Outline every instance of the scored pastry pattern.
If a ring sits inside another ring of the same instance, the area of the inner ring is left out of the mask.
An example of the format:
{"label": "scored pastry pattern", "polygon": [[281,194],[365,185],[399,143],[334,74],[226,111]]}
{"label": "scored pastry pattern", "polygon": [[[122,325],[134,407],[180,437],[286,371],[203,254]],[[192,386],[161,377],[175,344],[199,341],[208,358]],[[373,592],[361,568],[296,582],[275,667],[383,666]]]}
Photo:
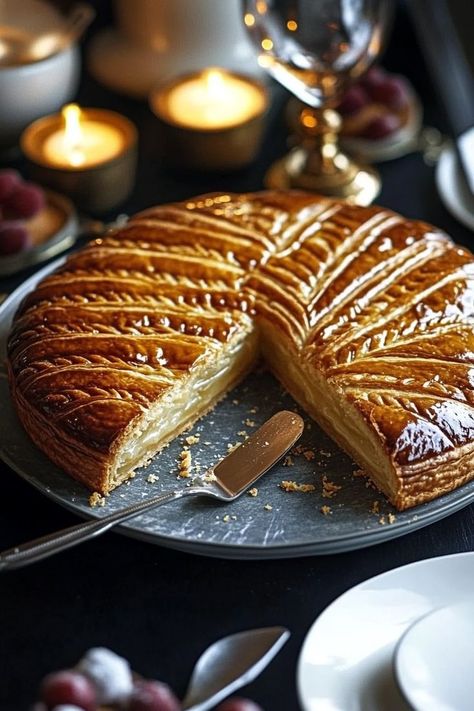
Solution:
{"label": "scored pastry pattern", "polygon": [[116,232],[95,241],[74,255],[27,296],[16,317],[9,343],[12,388],[21,417],[28,430],[36,413],[56,424],[72,445],[107,453],[120,433],[137,417],[204,358],[219,358],[221,346],[240,332],[247,333],[257,324],[268,324],[300,361],[318,373],[360,413],[396,466],[400,479],[398,493],[390,498],[401,508],[429,498],[470,479],[474,420],[472,391],[474,267],[471,254],[453,244],[447,236],[426,223],[407,220],[388,210],[375,207],[363,208],[299,193],[262,193],[249,195],[215,195],[144,211]]}

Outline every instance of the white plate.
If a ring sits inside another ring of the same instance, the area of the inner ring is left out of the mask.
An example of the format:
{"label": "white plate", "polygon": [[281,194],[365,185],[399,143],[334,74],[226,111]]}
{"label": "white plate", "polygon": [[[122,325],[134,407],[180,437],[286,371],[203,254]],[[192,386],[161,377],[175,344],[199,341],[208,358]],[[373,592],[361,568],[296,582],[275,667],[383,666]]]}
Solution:
{"label": "white plate", "polygon": [[467,227],[474,230],[474,197],[470,192],[463,177],[455,149],[452,144],[448,144],[443,150],[437,165],[436,172],[436,183],[439,195],[446,209],[463,224]]}
{"label": "white plate", "polygon": [[342,595],[321,614],[311,628],[303,645],[298,666],[298,690],[303,711],[409,711],[398,688],[393,671],[393,657],[396,646],[404,632],[418,619],[437,608],[472,598],[474,571],[474,553],[470,552],[425,560],[395,569],[359,584]]}
{"label": "white plate", "polygon": [[474,704],[474,677],[472,673],[474,666],[474,600],[470,599],[463,602],[435,609],[411,625],[399,641],[394,656],[394,672],[402,693],[415,711],[472,711]]}

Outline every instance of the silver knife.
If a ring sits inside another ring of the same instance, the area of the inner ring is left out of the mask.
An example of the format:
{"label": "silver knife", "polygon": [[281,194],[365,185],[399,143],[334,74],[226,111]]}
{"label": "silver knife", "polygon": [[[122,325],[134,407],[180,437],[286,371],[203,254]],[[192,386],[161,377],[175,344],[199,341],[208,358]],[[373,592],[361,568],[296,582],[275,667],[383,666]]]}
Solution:
{"label": "silver knife", "polygon": [[[204,496],[227,502],[235,500],[265,473],[289,450],[302,434],[304,427],[304,422],[298,414],[288,411],[280,411],[268,420],[241,445],[228,455],[216,466],[207,471],[204,477],[196,477],[190,486],[162,493],[154,498],[137,503],[110,515],[73,526],[9,549],[0,554],[0,571],[22,567],[45,558],[97,536],[126,520],[160,505],[189,496]],[[211,483],[205,483],[205,479],[212,479]]]}

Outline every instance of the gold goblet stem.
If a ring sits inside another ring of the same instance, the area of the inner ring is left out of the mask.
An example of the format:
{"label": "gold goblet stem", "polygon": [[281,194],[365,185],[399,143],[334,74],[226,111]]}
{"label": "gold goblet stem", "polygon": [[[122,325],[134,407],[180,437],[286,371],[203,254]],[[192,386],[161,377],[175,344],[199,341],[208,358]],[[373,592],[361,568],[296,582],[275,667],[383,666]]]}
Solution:
{"label": "gold goblet stem", "polygon": [[380,192],[381,183],[379,175],[373,168],[356,163],[339,149],[338,136],[341,126],[340,114],[331,109],[316,109],[305,106],[300,112],[297,129],[300,144],[286,156],[272,165],[266,176],[265,182],[268,187],[282,189],[290,188],[307,190],[338,198],[343,198],[360,205],[369,205]]}

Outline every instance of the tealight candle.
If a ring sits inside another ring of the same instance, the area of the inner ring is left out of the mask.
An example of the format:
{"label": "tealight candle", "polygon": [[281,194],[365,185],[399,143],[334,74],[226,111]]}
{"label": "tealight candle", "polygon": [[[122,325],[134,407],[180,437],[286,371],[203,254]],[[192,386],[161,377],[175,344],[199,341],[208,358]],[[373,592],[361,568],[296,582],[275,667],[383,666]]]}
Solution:
{"label": "tealight candle", "polygon": [[73,104],[63,108],[61,115],[48,116],[36,121],[25,130],[21,138],[21,146],[30,164],[31,174],[34,179],[69,195],[81,208],[93,212],[103,212],[111,209],[126,198],[133,186],[136,164],[136,145],[137,139],[135,127],[128,119],[114,112],[98,109],[82,109]]}
{"label": "tealight candle", "polygon": [[117,156],[123,147],[124,142],[122,132],[114,126],[100,121],[87,119],[81,121],[81,110],[76,104],[71,104],[63,108],[62,113],[64,120],[64,126],[47,137],[44,144],[44,157],[50,164],[62,167],[88,167],[102,163]]}
{"label": "tealight candle", "polygon": [[150,95],[150,104],[154,113],[164,124],[168,133],[167,152],[173,163],[204,170],[238,168],[250,162],[255,156],[263,130],[263,116],[268,105],[267,93],[263,85],[253,79],[219,68],[208,68],[196,73],[179,78],[155,89]]}

